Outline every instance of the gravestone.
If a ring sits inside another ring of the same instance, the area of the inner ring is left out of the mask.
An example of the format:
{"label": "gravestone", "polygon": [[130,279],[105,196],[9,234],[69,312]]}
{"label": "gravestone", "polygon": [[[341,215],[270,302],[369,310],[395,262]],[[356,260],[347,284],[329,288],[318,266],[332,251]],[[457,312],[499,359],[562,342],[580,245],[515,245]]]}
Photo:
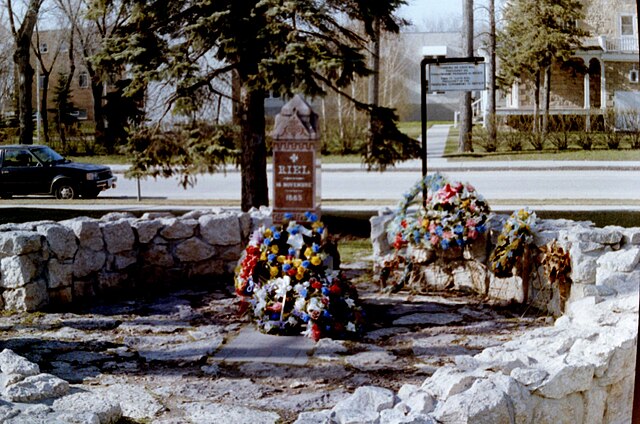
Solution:
{"label": "gravestone", "polygon": [[281,112],[276,116],[274,128],[272,133],[273,141],[273,221],[277,223],[283,221],[285,212],[293,214],[292,219],[302,223],[308,221],[305,212],[310,212],[320,215],[320,144],[318,128],[318,116],[305,101],[301,96],[297,95],[282,107]]}

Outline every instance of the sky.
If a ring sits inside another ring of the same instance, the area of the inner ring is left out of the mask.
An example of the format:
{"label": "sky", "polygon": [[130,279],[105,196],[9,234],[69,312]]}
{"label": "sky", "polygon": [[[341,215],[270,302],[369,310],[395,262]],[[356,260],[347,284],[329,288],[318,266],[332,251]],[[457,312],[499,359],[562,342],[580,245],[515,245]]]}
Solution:
{"label": "sky", "polygon": [[461,16],[462,12],[462,0],[407,0],[407,5],[403,6],[399,11],[399,15],[411,21],[415,24],[421,25],[426,20],[437,20],[441,18],[446,18],[452,16]]}

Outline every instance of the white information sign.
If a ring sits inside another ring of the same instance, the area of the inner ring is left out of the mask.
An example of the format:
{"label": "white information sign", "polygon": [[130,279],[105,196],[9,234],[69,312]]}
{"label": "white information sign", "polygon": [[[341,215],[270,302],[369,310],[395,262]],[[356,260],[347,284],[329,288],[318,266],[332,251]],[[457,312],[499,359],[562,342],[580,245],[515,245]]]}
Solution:
{"label": "white information sign", "polygon": [[433,63],[429,65],[428,88],[428,92],[465,91],[486,90],[485,73],[485,63],[461,62],[444,63]]}

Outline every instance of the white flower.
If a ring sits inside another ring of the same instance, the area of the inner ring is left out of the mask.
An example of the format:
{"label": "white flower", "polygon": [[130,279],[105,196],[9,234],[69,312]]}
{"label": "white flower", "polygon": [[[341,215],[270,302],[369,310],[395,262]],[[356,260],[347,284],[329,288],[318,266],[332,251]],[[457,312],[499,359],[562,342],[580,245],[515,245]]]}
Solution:
{"label": "white flower", "polygon": [[290,281],[290,277],[288,276],[284,276],[284,277],[276,279],[274,282],[276,293],[277,297],[281,298],[285,297],[287,293],[291,288]]}
{"label": "white flower", "polygon": [[345,302],[349,307],[349,308],[353,308],[355,304],[355,301],[353,299],[349,298],[345,298],[344,300]]}
{"label": "white flower", "polygon": [[354,332],[356,331],[356,327],[354,323],[353,322],[349,322],[346,327],[347,331]]}
{"label": "white flower", "polygon": [[297,318],[293,316],[289,316],[288,320],[286,321],[292,326],[296,326],[298,323]]}
{"label": "white flower", "polygon": [[287,242],[292,247],[297,250],[300,250],[304,244],[304,240],[302,234],[298,233],[294,235],[289,235]]}
{"label": "white flower", "polygon": [[314,297],[310,299],[307,307],[307,311],[311,313],[311,312],[316,311],[321,311],[325,308],[319,298],[315,297]]}
{"label": "white flower", "polygon": [[300,298],[297,298],[294,305],[294,309],[300,311],[304,311],[304,310],[306,304],[306,300],[304,298],[298,297]]}
{"label": "white flower", "polygon": [[266,332],[269,332],[272,328],[273,327],[271,323],[272,322],[266,321],[263,327]]}

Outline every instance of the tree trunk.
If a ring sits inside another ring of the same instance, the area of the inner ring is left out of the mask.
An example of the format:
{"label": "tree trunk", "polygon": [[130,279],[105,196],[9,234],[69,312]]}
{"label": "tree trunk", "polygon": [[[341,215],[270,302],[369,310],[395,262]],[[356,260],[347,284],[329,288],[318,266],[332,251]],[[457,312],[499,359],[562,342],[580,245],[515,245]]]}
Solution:
{"label": "tree trunk", "polygon": [[534,103],[533,116],[532,131],[534,134],[539,132],[539,121],[540,99],[540,85],[541,81],[540,75],[540,71],[537,71],[535,77],[533,92],[533,99]]}
{"label": "tree trunk", "polygon": [[545,134],[548,132],[549,120],[550,98],[551,84],[551,66],[547,66],[545,69],[543,89],[543,106],[542,129],[542,133]]}
{"label": "tree trunk", "polygon": [[93,100],[93,110],[95,126],[94,140],[98,146],[106,147],[108,153],[113,153],[116,147],[112,145],[108,145],[107,141],[105,124],[103,98],[104,88],[104,84],[101,80],[100,77],[92,66],[87,66],[87,71],[88,71],[91,83],[91,88]]}
{"label": "tree trunk", "polygon": [[[379,106],[380,63],[380,24],[379,19],[374,19],[373,26],[374,33],[370,41],[370,48],[371,52],[370,57],[370,67],[372,71],[368,81],[368,103],[373,107]],[[369,117],[368,142],[369,154],[374,151],[374,146],[380,143],[380,135],[378,127],[375,121],[373,112],[371,112]]]}
{"label": "tree trunk", "polygon": [[489,76],[488,98],[487,105],[488,113],[487,129],[490,146],[491,145],[497,146],[497,137],[496,94],[496,31],[495,8],[495,0],[489,0],[489,18],[490,24],[489,47],[489,68],[488,72]]}
{"label": "tree trunk", "polygon": [[240,160],[241,170],[241,207],[243,211],[247,211],[253,207],[269,206],[269,198],[266,165],[265,121],[264,94],[263,90],[251,90],[242,85],[239,108],[239,120],[241,132],[241,156]]}
{"label": "tree trunk", "polygon": [[[44,0],[30,0],[22,23],[19,29],[14,33],[15,37],[16,49],[13,56],[13,61],[16,66],[18,93],[19,142],[22,144],[33,144],[33,123],[32,88],[34,72],[33,68],[30,63],[30,58],[31,40],[41,4]],[[9,14],[14,13],[11,9],[11,5],[9,2]]]}
{"label": "tree trunk", "polygon": [[[464,152],[473,152],[472,137],[472,108],[471,103],[472,101],[471,92],[464,92],[460,97],[460,124],[459,151]],[[463,26],[465,29],[463,33],[463,53],[468,57],[473,57],[474,53],[473,42],[474,37],[473,14],[473,0],[463,0]]]}
{"label": "tree trunk", "polygon": [[[47,108],[48,98],[48,90],[50,78],[50,72],[43,72],[42,77],[42,93],[40,101],[40,117],[42,124],[42,128],[44,135],[44,140],[47,145],[50,143],[49,137],[48,114]],[[35,83],[39,84],[40,80]]]}

